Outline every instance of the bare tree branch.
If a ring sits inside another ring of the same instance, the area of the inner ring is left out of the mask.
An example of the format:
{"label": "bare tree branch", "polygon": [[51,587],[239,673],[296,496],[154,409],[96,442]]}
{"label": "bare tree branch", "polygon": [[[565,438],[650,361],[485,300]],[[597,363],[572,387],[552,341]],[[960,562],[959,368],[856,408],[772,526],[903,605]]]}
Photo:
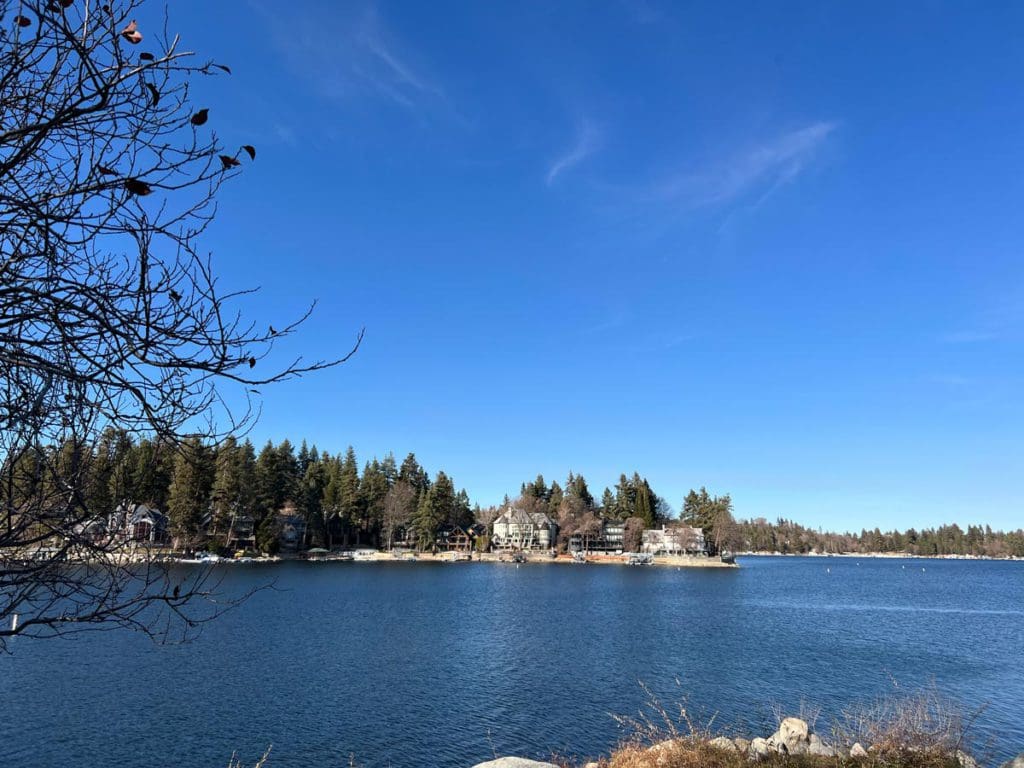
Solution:
{"label": "bare tree branch", "polygon": [[216,601],[216,581],[206,572],[183,579],[143,549],[130,554],[115,535],[97,535],[98,525],[113,509],[97,508],[89,484],[112,446],[111,435],[148,440],[171,452],[188,436],[213,440],[248,429],[259,412],[254,389],[343,363],[360,346],[362,331],[350,352],[338,360],[298,360],[273,368],[268,359],[276,344],[294,333],[311,312],[276,328],[245,320],[231,304],[251,291],[220,292],[209,257],[200,253],[198,241],[214,217],[219,187],[256,158],[252,145],[225,146],[211,127],[215,111],[191,101],[189,86],[195,76],[227,73],[224,65],[198,59],[166,31],[142,29],[133,19],[140,2],[0,0],[0,539],[0,650],[10,635],[54,636],[84,629],[127,626],[163,639],[185,638],[227,606]]}

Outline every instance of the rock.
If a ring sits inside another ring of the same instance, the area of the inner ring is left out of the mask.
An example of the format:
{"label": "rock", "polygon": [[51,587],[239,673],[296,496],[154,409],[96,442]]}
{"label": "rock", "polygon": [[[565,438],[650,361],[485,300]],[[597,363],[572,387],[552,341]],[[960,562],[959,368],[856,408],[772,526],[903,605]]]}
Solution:
{"label": "rock", "polygon": [[779,753],[795,755],[805,754],[808,750],[809,740],[809,728],[806,722],[798,718],[790,718],[783,719],[778,729],[768,740],[770,745]]}
{"label": "rock", "polygon": [[798,718],[791,717],[785,719],[781,722],[777,732],[787,744],[798,741],[808,741],[809,737],[809,728],[806,722]]}
{"label": "rock", "polygon": [[723,736],[719,736],[709,741],[709,746],[719,749],[733,752],[737,751],[737,747],[732,740]]}
{"label": "rock", "polygon": [[558,768],[554,764],[546,762],[542,762],[519,757],[503,757],[478,764],[472,768]]}
{"label": "rock", "polygon": [[816,756],[831,757],[837,756],[837,752],[835,748],[823,742],[817,734],[811,734],[809,738],[807,749],[808,754]]}
{"label": "rock", "polygon": [[589,762],[584,765],[584,768],[600,768],[600,763],[598,762]]}
{"label": "rock", "polygon": [[655,764],[661,766],[669,759],[670,755],[666,754],[675,748],[677,744],[677,740],[673,739],[668,739],[653,745],[646,750],[648,754],[653,754],[655,757]]}
{"label": "rock", "polygon": [[749,755],[752,759],[759,760],[766,759],[773,750],[767,739],[758,737],[751,741],[749,747]]}
{"label": "rock", "polygon": [[1003,764],[1000,768],[1024,768],[1024,753],[1021,754],[1009,761]]}
{"label": "rock", "polygon": [[860,758],[867,757],[868,753],[860,743],[855,743],[850,750],[850,758]]}
{"label": "rock", "polygon": [[740,753],[745,754],[749,753],[750,742],[748,739],[742,738],[736,738],[733,742],[736,748]]}
{"label": "rock", "polygon": [[978,768],[978,765],[974,758],[959,749],[954,753],[960,768]]}

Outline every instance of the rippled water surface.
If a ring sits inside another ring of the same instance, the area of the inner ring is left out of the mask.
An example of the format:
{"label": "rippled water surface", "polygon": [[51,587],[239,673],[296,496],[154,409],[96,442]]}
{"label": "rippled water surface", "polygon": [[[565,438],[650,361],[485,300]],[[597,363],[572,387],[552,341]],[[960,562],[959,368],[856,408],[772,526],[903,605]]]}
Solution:
{"label": "rippled water surface", "polygon": [[718,712],[717,723],[766,729],[774,704],[795,712],[802,700],[822,708],[822,718],[892,689],[934,684],[972,708],[986,704],[979,736],[988,739],[997,758],[1024,751],[1024,563],[747,557],[735,571],[552,565],[304,563],[229,568],[227,582],[239,589],[276,578],[277,589],[260,592],[188,646],[159,647],[132,633],[102,633],[49,642],[14,640],[12,656],[0,657],[0,765],[125,768],[223,766],[234,751],[251,763],[271,743],[273,767],[347,766],[350,754],[364,766],[468,766],[497,754],[582,756],[604,753],[624,734],[610,714],[634,714],[647,698],[637,681],[672,706],[686,694],[692,707]]}

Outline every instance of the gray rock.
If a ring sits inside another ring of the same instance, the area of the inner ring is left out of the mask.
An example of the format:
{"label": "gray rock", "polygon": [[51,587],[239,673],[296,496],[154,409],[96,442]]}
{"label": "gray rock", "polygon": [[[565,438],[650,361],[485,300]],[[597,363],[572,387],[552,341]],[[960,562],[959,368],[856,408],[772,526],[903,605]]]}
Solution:
{"label": "gray rock", "polygon": [[954,753],[960,768],[978,768],[978,764],[976,760],[966,753],[959,749]]}
{"label": "gray rock", "polygon": [[677,745],[677,739],[668,739],[653,745],[647,749],[648,754],[653,754],[655,758],[655,764],[659,766],[664,765],[667,760],[671,757],[671,752]]}
{"label": "gray rock", "polygon": [[769,743],[777,752],[785,754],[798,755],[807,753],[809,744],[809,728],[806,722],[798,718],[786,718],[781,722],[777,731],[768,739]]}
{"label": "gray rock", "polygon": [[723,736],[719,736],[709,741],[709,746],[719,749],[733,752],[737,751],[737,747],[732,740]]}
{"label": "gray rock", "polygon": [[790,717],[784,719],[780,724],[777,732],[781,737],[784,742],[788,744],[800,741],[808,742],[809,736],[809,727],[807,723],[799,718]]}
{"label": "gray rock", "polygon": [[749,756],[753,759],[757,760],[766,759],[769,755],[774,750],[766,739],[758,737],[751,741],[749,747]]}
{"label": "gray rock", "polygon": [[542,762],[519,757],[503,757],[493,760],[477,764],[474,768],[558,768],[554,764],[546,762]]}
{"label": "gray rock", "polygon": [[743,738],[737,738],[733,740],[733,742],[736,748],[740,753],[747,754],[749,751],[750,744],[750,740]]}
{"label": "gray rock", "polygon": [[1003,764],[1000,768],[1024,768],[1024,753],[1021,754],[1009,761]]}
{"label": "gray rock", "polygon": [[850,758],[860,758],[867,757],[868,753],[860,743],[856,743],[851,747],[850,754]]}
{"label": "gray rock", "polygon": [[817,734],[811,734],[809,738],[807,749],[807,753],[815,756],[830,757],[834,757],[838,754],[836,749],[822,741]]}

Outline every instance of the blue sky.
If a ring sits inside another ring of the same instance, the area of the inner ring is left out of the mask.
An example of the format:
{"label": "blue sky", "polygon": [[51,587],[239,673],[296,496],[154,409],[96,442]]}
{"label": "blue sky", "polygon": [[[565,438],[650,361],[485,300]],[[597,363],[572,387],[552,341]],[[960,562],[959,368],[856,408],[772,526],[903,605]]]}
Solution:
{"label": "blue sky", "polygon": [[548,2],[526,3],[211,3],[188,0],[173,4],[171,22],[187,46],[232,66],[233,76],[201,80],[195,91],[226,143],[255,143],[259,158],[222,194],[218,220],[206,239],[225,287],[263,286],[245,308],[257,320],[282,324],[317,298],[317,314],[278,352],[316,357],[343,354],[364,325],[366,339],[355,359],[340,368],[266,391],[254,441],[306,438],[334,452],[353,444],[360,458],[412,450],[432,472],[442,467],[481,504],[493,503],[541,471],[549,480],[582,471],[596,493],[624,472],[640,471],[675,508],[692,485],[732,493],[739,516],[784,516],[828,528],[927,526],[953,520],[1017,527],[1024,522],[1024,237],[1023,6],[1016,4],[890,3]]}

